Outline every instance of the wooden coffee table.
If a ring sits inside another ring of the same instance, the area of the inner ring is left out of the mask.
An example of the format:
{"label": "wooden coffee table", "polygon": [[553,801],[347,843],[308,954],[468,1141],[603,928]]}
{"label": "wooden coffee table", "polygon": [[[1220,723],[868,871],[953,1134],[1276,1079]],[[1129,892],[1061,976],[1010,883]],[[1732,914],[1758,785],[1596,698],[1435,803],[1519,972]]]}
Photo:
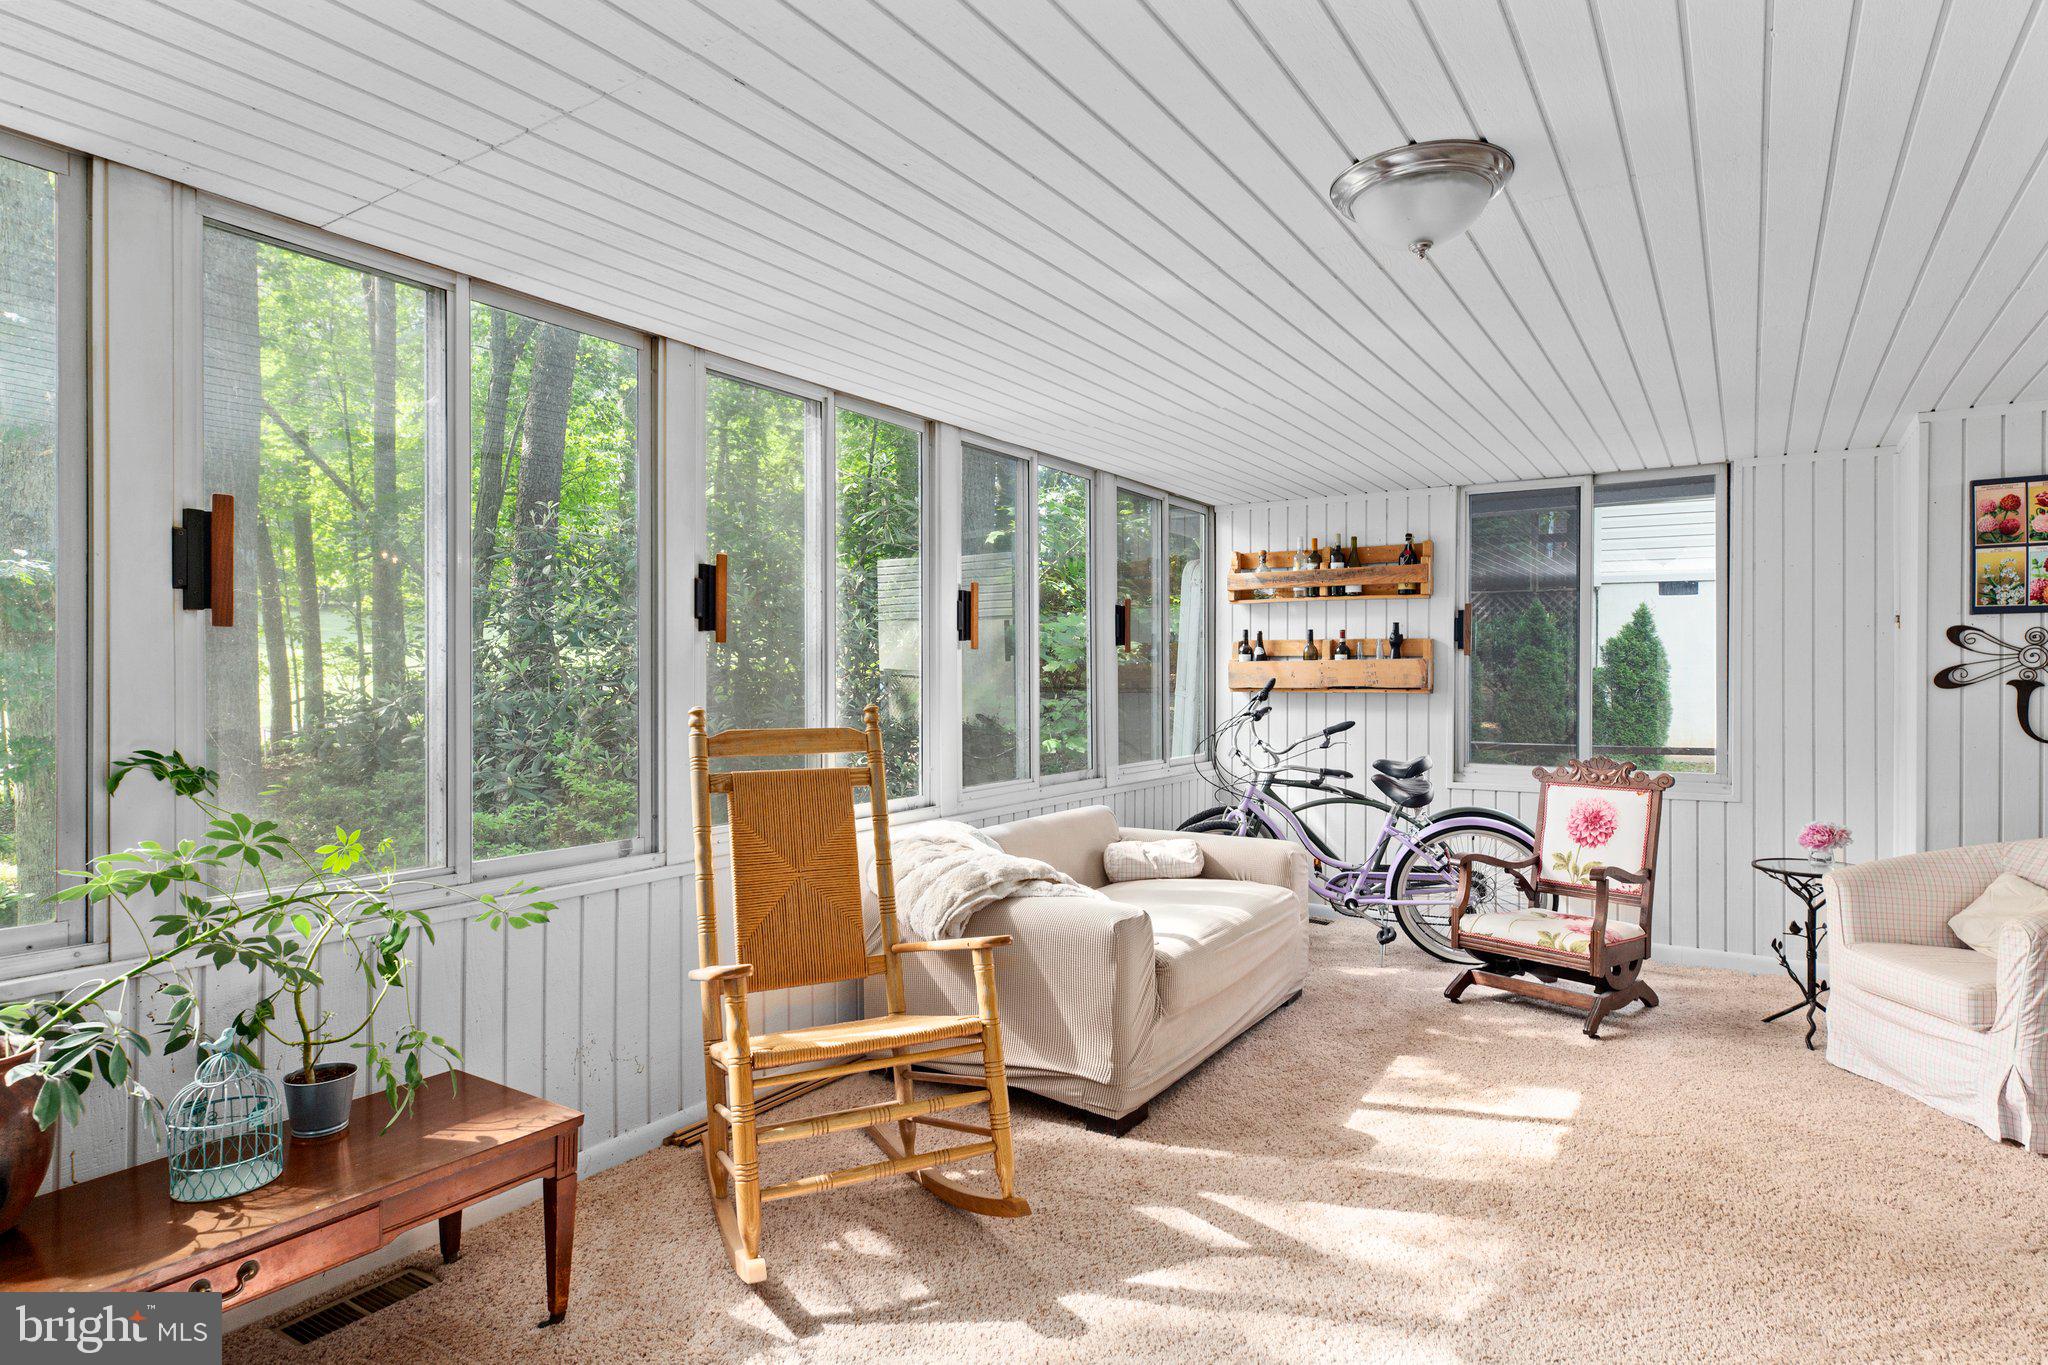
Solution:
{"label": "wooden coffee table", "polygon": [[169,1199],[166,1161],[156,1160],[33,1199],[15,1231],[0,1238],[0,1291],[190,1291],[219,1293],[224,1303],[239,1306],[373,1252],[413,1227],[437,1220],[444,1261],[459,1255],[462,1210],[537,1177],[543,1184],[548,1324],[562,1320],[567,1308],[582,1113],[477,1077],[455,1072],[423,1086],[409,1111],[385,1132],[390,1106],[381,1094],[356,1100],[346,1132],[317,1142],[288,1141],[284,1173],[277,1181],[244,1195],[206,1203],[184,1204]]}

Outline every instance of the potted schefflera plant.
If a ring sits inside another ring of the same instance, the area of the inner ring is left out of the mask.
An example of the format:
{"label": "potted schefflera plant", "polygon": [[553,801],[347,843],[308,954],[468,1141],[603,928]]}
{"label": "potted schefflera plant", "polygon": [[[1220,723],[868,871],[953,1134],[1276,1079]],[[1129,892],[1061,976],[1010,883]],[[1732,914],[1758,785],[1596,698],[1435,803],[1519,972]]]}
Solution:
{"label": "potted schefflera plant", "polygon": [[[411,1013],[409,948],[415,933],[434,939],[433,906],[474,906],[473,922],[495,930],[543,923],[554,907],[523,883],[499,893],[474,893],[397,873],[388,841],[367,851],[361,831],[338,830],[309,856],[274,822],[227,809],[219,802],[217,774],[178,755],[143,750],[114,764],[108,791],[138,771],[165,783],[207,817],[205,836],[168,846],[149,841],[99,858],[58,897],[109,903],[127,917],[149,942],[149,956],[107,980],[90,982],[61,996],[0,1006],[0,1031],[12,1037],[9,1053],[34,1048],[33,1060],[15,1065],[6,1079],[43,1086],[32,1111],[40,1128],[83,1113],[83,1096],[96,1077],[160,1106],[136,1081],[135,1054],[150,1048],[127,1006],[131,985],[153,992],[164,1008],[155,1022],[167,1056],[192,1045],[199,1030],[196,995],[178,972],[200,965],[268,972],[267,991],[231,1021],[238,1053],[260,1066],[254,1046],[267,1038],[297,1064],[282,1077],[293,1136],[327,1136],[346,1127],[359,1069],[356,1062],[334,1059],[335,1050],[358,1052],[373,1081],[385,1092],[394,1122],[425,1082],[425,1059],[461,1060],[453,1044],[421,1027]],[[344,971],[361,976],[365,992],[358,1008],[343,1015],[320,1007],[321,987]],[[395,1004],[405,1009],[404,1020],[386,1031],[375,1027],[381,1011]],[[149,928],[143,930],[133,901],[152,900]]]}

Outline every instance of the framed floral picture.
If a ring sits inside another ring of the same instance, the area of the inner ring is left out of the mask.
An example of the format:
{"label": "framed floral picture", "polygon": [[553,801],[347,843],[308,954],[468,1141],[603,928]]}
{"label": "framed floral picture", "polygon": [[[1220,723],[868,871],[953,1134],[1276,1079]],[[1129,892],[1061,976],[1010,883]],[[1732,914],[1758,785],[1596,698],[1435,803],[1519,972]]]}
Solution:
{"label": "framed floral picture", "polygon": [[1965,510],[1969,521],[1966,538],[1969,610],[1973,614],[2048,611],[2048,474],[2031,479],[1995,478],[1972,481]]}
{"label": "framed floral picture", "polygon": [[[1570,890],[1591,891],[1590,869],[1604,865],[1633,871],[1645,868],[1651,862],[1651,792],[1612,787],[1554,782],[1545,783],[1538,827],[1541,831],[1539,882]],[[1617,899],[1635,899],[1641,890],[1619,882],[1611,884],[1611,895]]]}

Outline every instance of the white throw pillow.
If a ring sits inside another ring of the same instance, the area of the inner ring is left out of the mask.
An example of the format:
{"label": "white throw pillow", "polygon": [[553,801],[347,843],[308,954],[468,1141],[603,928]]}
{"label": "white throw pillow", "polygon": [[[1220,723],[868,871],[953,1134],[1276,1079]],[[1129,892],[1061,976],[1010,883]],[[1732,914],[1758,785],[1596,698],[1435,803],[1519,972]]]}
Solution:
{"label": "white throw pillow", "polygon": [[1191,878],[1200,876],[1205,866],[1205,857],[1198,843],[1191,839],[1166,839],[1162,840],[1112,842],[1104,848],[1103,859],[1105,874],[1110,882],[1117,883],[1142,880]]}
{"label": "white throw pillow", "polygon": [[1975,901],[1950,919],[1950,929],[1971,948],[1995,956],[1999,936],[2005,924],[2015,919],[2048,918],[2048,890],[2014,874],[2002,872]]}

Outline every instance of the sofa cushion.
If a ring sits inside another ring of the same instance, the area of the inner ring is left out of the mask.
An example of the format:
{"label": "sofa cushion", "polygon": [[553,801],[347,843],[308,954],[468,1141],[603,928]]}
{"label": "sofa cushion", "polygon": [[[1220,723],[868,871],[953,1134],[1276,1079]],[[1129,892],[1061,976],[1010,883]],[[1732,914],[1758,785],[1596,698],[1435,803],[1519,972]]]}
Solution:
{"label": "sofa cushion", "polygon": [[1099,888],[1107,884],[1102,855],[1107,845],[1121,837],[1115,812],[1104,806],[1090,806],[1028,818],[1011,824],[991,826],[984,831],[1010,854],[1044,861],[1085,886]]}
{"label": "sofa cushion", "polygon": [[[1590,956],[1592,922],[1590,916],[1560,914],[1533,908],[1463,915],[1458,923],[1461,937],[1479,937],[1566,953]],[[1610,945],[1644,937],[1641,926],[1611,917],[1605,928],[1606,942]]]}
{"label": "sofa cushion", "polygon": [[1245,978],[1248,968],[1262,960],[1273,936],[1300,932],[1301,905],[1289,889],[1258,883],[1200,879],[1167,879],[1110,884],[1102,889],[1105,897],[1143,910],[1151,922],[1160,1011],[1167,1016],[1200,1004]]}
{"label": "sofa cushion", "polygon": [[2006,872],[2000,874],[1979,897],[1948,921],[1950,928],[1960,940],[1974,950],[1996,956],[1999,935],[2008,921],[2014,919],[2048,918],[2048,890],[2014,873]]}
{"label": "sofa cushion", "polygon": [[1105,847],[1103,858],[1106,876],[1111,883],[1161,879],[1192,878],[1201,877],[1205,864],[1202,847],[1190,838],[1151,840],[1119,840]]}
{"label": "sofa cushion", "polygon": [[1868,942],[1835,944],[1830,953],[1835,976],[1863,991],[1979,1032],[1991,1028],[1996,1018],[1998,961],[1994,956],[1964,948]]}

